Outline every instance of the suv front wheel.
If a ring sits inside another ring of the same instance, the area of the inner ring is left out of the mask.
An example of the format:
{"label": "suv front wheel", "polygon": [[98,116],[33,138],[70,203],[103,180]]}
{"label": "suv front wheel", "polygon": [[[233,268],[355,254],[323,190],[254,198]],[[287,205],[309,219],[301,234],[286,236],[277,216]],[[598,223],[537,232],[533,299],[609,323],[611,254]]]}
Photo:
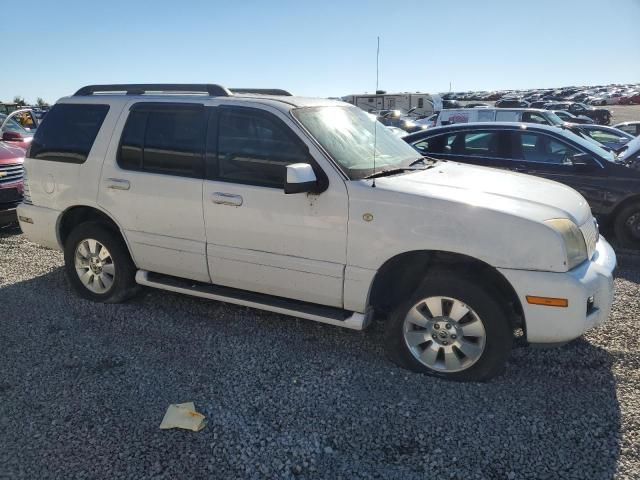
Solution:
{"label": "suv front wheel", "polygon": [[416,371],[455,380],[474,381],[485,381],[502,373],[512,348],[513,336],[508,319],[499,301],[471,279],[445,271],[429,272],[429,277],[420,285],[410,299],[397,307],[389,319],[386,332],[386,346],[389,357],[400,366]]}
{"label": "suv front wheel", "polygon": [[71,233],[66,241],[64,254],[65,260],[65,271],[71,285],[80,296],[89,300],[106,303],[116,303],[126,300],[135,294],[137,290],[135,279],[136,268],[132,261],[126,246],[120,236],[100,223],[94,222],[79,224]]}

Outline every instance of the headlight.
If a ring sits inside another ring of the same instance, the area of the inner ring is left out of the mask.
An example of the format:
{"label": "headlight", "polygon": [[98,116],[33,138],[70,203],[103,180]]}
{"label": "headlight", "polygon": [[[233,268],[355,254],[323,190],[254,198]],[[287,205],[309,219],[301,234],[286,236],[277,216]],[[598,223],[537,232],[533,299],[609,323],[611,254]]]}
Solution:
{"label": "headlight", "polygon": [[565,247],[567,262],[567,268],[570,270],[586,260],[588,256],[587,249],[584,237],[578,227],[571,221],[567,219],[551,219],[544,222],[562,237]]}

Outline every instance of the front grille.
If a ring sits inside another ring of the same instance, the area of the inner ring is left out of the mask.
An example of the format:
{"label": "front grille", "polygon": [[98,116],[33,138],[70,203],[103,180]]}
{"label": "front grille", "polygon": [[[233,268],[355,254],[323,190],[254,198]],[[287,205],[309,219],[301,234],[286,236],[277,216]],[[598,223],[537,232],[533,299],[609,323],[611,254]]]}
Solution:
{"label": "front grille", "polygon": [[591,259],[596,249],[596,245],[598,241],[599,237],[598,227],[595,219],[591,218],[590,219],[581,226],[580,225],[580,230],[582,233],[587,248],[588,258]]}
{"label": "front grille", "polygon": [[12,164],[10,165],[0,165],[0,184],[11,183],[22,180],[24,171],[23,164]]}

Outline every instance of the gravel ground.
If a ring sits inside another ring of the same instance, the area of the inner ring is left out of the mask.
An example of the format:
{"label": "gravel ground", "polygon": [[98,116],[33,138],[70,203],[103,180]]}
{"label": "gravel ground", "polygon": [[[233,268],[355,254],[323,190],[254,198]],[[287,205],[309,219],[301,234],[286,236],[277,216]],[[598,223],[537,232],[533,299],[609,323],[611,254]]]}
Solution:
{"label": "gravel ground", "polygon": [[[621,255],[616,300],[610,322],[565,347],[550,350],[522,349],[514,351],[505,375],[487,384],[457,384],[410,373],[391,365],[383,355],[381,325],[362,333],[258,311],[150,290],[127,305],[97,305],[73,296],[62,273],[62,254],[36,247],[16,231],[0,230],[0,479],[93,478],[231,478],[538,479],[640,479],[640,334],[637,328],[640,256]],[[157,428],[169,403],[191,401],[208,417],[208,426],[198,433]]]}

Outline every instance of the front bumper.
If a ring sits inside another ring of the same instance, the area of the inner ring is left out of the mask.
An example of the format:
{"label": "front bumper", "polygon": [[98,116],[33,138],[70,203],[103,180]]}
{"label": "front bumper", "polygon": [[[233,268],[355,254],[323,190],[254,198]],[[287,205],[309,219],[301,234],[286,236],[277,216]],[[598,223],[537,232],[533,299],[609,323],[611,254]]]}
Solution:
{"label": "front bumper", "polygon": [[[550,344],[566,342],[578,337],[588,330],[603,323],[609,316],[614,295],[613,272],[616,266],[616,256],[608,242],[601,235],[592,259],[583,263],[569,272],[560,273],[503,269],[498,269],[511,284],[519,297],[524,313],[528,343]],[[568,307],[555,307],[529,304],[526,299],[526,295],[568,299]]]}
{"label": "front bumper", "polygon": [[14,206],[14,208],[10,208],[0,209],[0,225],[4,225],[8,224],[13,223],[17,220],[17,216],[16,209]]}

